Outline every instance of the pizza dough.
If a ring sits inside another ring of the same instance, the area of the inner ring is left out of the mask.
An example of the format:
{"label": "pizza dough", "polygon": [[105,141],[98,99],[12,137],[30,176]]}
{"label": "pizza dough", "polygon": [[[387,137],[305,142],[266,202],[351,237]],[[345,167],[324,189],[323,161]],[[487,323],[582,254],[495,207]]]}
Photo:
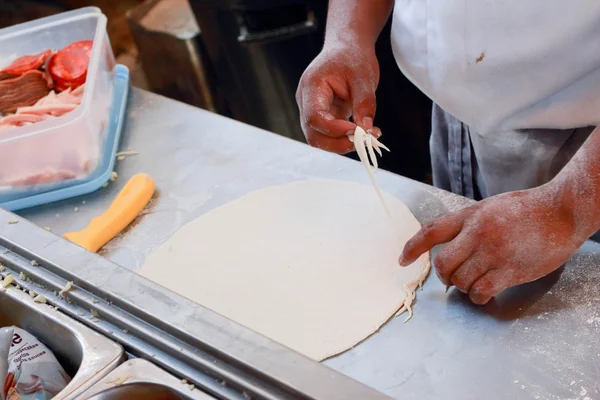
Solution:
{"label": "pizza dough", "polygon": [[385,194],[391,216],[387,216],[371,186],[346,181],[308,180],[255,191],[210,212],[183,227],[153,253],[138,273],[251,329],[316,360],[322,360],[347,350],[377,331],[384,323],[399,311],[410,310],[416,289],[426,277],[430,267],[429,254],[425,254],[409,267],[403,268],[398,265],[398,258],[407,240],[420,229],[420,225],[408,208],[395,197]]}

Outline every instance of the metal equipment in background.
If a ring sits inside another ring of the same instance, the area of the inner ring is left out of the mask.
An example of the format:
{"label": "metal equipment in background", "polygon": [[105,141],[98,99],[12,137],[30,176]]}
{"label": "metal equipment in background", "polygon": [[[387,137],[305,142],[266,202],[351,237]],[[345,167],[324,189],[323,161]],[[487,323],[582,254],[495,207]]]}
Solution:
{"label": "metal equipment in background", "polygon": [[61,12],[66,11],[65,7],[55,1],[43,0],[5,0],[0,2],[0,28],[3,28],[40,18],[46,17]]}
{"label": "metal equipment in background", "polygon": [[[205,393],[186,381],[178,379],[149,362],[142,359],[132,359],[118,367],[85,393],[87,400],[127,400],[134,399],[157,400],[216,400],[216,398]],[[126,378],[126,385],[121,385]]]}
{"label": "metal equipment in background", "polygon": [[322,46],[326,18],[327,0],[191,0],[190,3],[202,32],[203,39],[216,72],[219,87],[223,92],[232,114],[233,118],[293,139],[304,141],[304,136],[301,129],[295,94],[298,82],[304,70],[319,52]]}
{"label": "metal equipment in background", "polygon": [[227,114],[226,107],[215,88],[216,80],[205,50],[200,30],[193,16],[187,0],[149,0],[127,11],[127,19],[130,30],[138,49],[144,73],[150,90],[174,99],[221,114]]}

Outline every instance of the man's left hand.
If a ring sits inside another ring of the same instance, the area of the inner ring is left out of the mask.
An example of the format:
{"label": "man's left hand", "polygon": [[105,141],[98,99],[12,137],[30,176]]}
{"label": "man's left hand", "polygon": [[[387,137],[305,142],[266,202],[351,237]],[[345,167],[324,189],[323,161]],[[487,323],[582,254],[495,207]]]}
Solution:
{"label": "man's left hand", "polygon": [[435,221],[421,229],[406,245],[400,260],[400,265],[409,265],[425,252],[442,243],[448,243],[433,260],[438,276],[444,284],[456,286],[462,293],[467,293],[474,303],[483,305],[506,288],[539,279],[557,269],[573,255],[587,238],[577,235],[573,215],[562,203],[559,191],[549,184],[538,188],[499,195],[484,200],[470,207]]}

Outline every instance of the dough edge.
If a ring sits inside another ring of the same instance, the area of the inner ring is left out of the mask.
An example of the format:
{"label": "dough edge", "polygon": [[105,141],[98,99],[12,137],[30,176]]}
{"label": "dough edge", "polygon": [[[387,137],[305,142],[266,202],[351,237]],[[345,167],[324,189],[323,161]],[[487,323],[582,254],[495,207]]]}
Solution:
{"label": "dough edge", "polygon": [[430,252],[426,252],[414,262],[419,262],[422,258],[426,258],[423,269],[417,278],[404,284],[403,291],[404,296],[394,312],[379,323],[372,333],[356,342],[352,346],[347,347],[343,350],[337,350],[325,356],[319,358],[317,361],[322,362],[328,359],[335,357],[353,349],[353,348],[367,340],[380,331],[385,325],[406,312],[410,313],[404,321],[406,323],[412,318],[413,314],[412,307],[416,299],[416,293],[417,289],[421,289],[430,272],[431,268]]}

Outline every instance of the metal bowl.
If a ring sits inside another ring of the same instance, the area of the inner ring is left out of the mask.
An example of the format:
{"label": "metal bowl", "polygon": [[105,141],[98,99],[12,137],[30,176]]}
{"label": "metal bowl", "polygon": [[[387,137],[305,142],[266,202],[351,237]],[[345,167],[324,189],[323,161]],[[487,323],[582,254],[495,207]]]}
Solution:
{"label": "metal bowl", "polygon": [[136,399],[153,400],[214,400],[215,398],[196,388],[184,381],[180,380],[147,361],[142,359],[132,359],[117,368],[99,382],[91,387],[80,399],[91,400],[132,400]]}
{"label": "metal bowl", "polygon": [[65,370],[72,377],[71,381],[53,400],[74,399],[117,367],[124,360],[124,352],[120,346],[77,322],[48,305],[35,303],[29,295],[14,288],[10,288],[4,291],[0,291],[0,327],[9,326],[17,326],[27,331],[36,337],[52,351]]}
{"label": "metal bowl", "polygon": [[109,389],[99,394],[87,399],[88,400],[127,400],[142,399],[179,400],[187,400],[187,398],[180,395],[172,389],[168,387],[156,384],[144,383],[135,383]]}

